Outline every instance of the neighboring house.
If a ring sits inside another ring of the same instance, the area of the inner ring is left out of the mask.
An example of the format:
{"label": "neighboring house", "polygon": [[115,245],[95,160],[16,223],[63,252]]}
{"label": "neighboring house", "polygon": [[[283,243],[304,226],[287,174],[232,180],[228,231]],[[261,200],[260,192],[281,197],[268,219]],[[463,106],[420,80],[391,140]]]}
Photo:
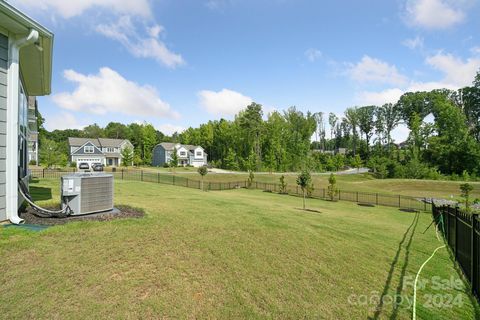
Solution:
{"label": "neighboring house", "polygon": [[28,138],[28,159],[29,163],[33,161],[38,165],[38,159],[39,161],[38,152],[38,135],[37,116],[37,112],[38,106],[36,97],[28,97],[28,127],[29,131]]}
{"label": "neighboring house", "polygon": [[178,158],[178,166],[185,166],[190,165],[195,167],[199,167],[207,165],[207,154],[201,146],[188,145],[184,145],[176,143],[170,143],[164,142],[157,145],[153,150],[152,165],[155,166],[162,166],[167,163],[167,165],[171,161],[174,150],[176,150]]}
{"label": "neighboring house", "polygon": [[101,163],[107,166],[121,166],[123,158],[121,153],[123,149],[130,147],[133,151],[133,146],[129,140],[125,139],[116,139],[100,138],[96,139],[84,138],[76,138],[70,137],[68,139],[70,155],[70,162],[77,162],[77,166],[81,163],[87,163],[90,165],[93,163]]}
{"label": "neighboring house", "polygon": [[28,140],[29,136],[28,103],[28,96],[41,96],[50,94],[51,88],[53,34],[45,28],[12,6],[8,2],[0,1],[0,221],[8,220],[16,224],[24,221],[18,217],[18,209],[24,200],[18,193],[18,181],[21,180],[28,185]]}

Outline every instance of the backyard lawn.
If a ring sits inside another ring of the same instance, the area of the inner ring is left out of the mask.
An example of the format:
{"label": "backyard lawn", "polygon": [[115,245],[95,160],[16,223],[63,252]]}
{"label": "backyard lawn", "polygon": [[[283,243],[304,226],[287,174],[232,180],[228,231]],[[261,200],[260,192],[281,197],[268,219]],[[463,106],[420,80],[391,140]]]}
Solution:
{"label": "backyard lawn", "polygon": [[[28,232],[13,228],[0,228],[0,314],[3,319],[24,318],[44,319],[209,318],[236,319],[243,318],[410,319],[413,291],[413,279],[421,265],[441,243],[437,240],[433,227],[423,234],[431,221],[431,214],[406,212],[386,207],[362,207],[353,203],[307,200],[308,211],[300,210],[301,198],[245,189],[213,192],[152,183],[116,180],[114,202],[145,209],[145,218],[98,222],[78,222],[52,227],[40,232]],[[472,319],[480,317],[480,308],[470,294],[446,249],[441,249],[421,273],[422,285],[418,292],[417,314],[419,319]],[[41,204],[59,203],[59,181],[47,179],[32,184],[32,189]],[[441,289],[435,285],[440,279],[445,281]],[[399,304],[391,303],[395,297]]]}
{"label": "backyard lawn", "polygon": [[[412,179],[377,179],[368,173],[366,174],[351,174],[337,175],[337,184],[340,189],[346,191],[353,191],[375,193],[421,197],[455,198],[459,198],[460,192],[459,186],[466,182],[458,181],[418,180]],[[248,179],[248,174],[243,172],[233,173],[217,173],[211,172],[205,176],[205,181],[224,182],[244,181]],[[277,173],[271,174],[263,172],[255,174],[255,180],[259,182],[278,183],[282,173]],[[175,175],[197,180],[201,179],[196,168],[186,168],[176,168]],[[328,187],[328,174],[318,174],[312,173],[312,180],[317,189]],[[158,172],[161,174],[172,174],[171,169],[167,168],[158,168],[150,167],[141,169],[147,172]],[[469,182],[474,188],[471,194],[473,199],[480,198],[480,182]],[[285,173],[285,181],[291,185],[296,185],[296,178],[298,174],[294,173]],[[131,171],[135,169],[128,169]]]}

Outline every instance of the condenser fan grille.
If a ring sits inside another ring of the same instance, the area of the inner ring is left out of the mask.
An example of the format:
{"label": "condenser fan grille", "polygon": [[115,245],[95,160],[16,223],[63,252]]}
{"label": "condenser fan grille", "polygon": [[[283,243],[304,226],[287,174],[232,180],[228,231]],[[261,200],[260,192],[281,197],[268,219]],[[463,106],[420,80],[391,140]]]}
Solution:
{"label": "condenser fan grille", "polygon": [[113,179],[109,177],[91,177],[82,179],[81,184],[81,210],[83,213],[110,210],[113,206]]}

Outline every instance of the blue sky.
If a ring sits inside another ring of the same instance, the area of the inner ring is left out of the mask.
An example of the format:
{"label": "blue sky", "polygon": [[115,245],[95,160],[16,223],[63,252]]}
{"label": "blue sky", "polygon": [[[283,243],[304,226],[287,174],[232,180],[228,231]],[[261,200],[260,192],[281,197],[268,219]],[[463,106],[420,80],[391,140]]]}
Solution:
{"label": "blue sky", "polygon": [[[477,0],[373,0],[369,1],[245,0],[135,0],[87,0],[83,1],[45,0],[13,0],[9,1],[55,33],[52,95],[39,98],[41,112],[45,116],[47,129],[79,128],[94,122],[104,126],[111,120],[125,123],[147,121],[166,133],[223,117],[229,119],[252,100],[265,106],[265,111],[282,110],[294,105],[304,111],[342,113],[347,107],[394,102],[403,92],[445,87],[454,89],[470,84],[480,65],[480,6]],[[394,133],[398,141],[404,139],[408,131],[402,127]]]}

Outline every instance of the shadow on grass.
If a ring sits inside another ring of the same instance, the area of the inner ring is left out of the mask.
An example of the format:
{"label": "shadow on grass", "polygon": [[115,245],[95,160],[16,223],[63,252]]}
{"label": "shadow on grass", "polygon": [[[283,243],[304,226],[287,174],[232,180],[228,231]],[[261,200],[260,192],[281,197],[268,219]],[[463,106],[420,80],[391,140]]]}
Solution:
{"label": "shadow on grass", "polygon": [[[419,213],[416,213],[412,222],[409,226],[405,232],[401,241],[399,242],[397,251],[395,256],[392,262],[386,282],[380,298],[379,303],[376,308],[374,316],[369,319],[379,319],[381,313],[382,313],[384,305],[383,306],[385,295],[386,297],[390,288],[395,269],[399,263],[399,258],[402,251],[402,248],[406,241],[408,236],[408,241],[405,247],[405,258],[402,265],[400,278],[396,289],[395,296],[396,297],[400,296],[401,293],[405,275],[409,260],[410,248],[415,232],[418,223],[419,217]],[[394,302],[394,309],[389,319],[396,319],[398,315],[398,309],[400,305]]]}
{"label": "shadow on grass", "polygon": [[294,209],[299,210],[307,212],[321,213],[321,211],[313,209],[311,209],[305,208],[307,209],[300,208],[296,208]]}
{"label": "shadow on grass", "polygon": [[30,185],[29,190],[30,188],[30,193],[32,197],[35,201],[49,200],[52,199],[52,193],[51,188],[42,187],[34,186]]}

